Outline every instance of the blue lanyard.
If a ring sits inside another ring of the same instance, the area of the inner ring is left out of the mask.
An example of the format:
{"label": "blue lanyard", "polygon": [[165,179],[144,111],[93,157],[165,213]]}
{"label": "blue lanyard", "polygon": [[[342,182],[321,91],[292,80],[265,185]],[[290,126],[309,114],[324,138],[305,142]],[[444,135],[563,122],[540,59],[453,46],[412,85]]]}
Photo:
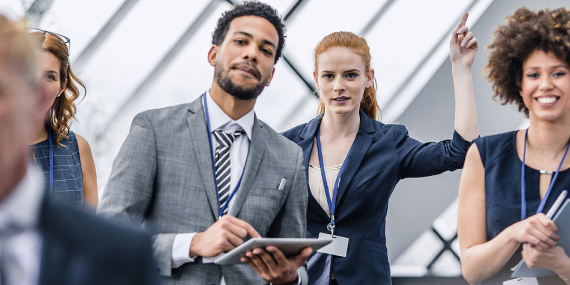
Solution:
{"label": "blue lanyard", "polygon": [[53,174],[54,170],[53,161],[53,150],[51,133],[48,126],[46,128],[48,136],[48,141],[49,147],[48,145],[49,159],[49,192],[52,193],[53,193]]}
{"label": "blue lanyard", "polygon": [[332,200],[330,196],[328,184],[326,178],[323,161],[321,149],[320,134],[320,127],[319,127],[316,138],[317,144],[318,155],[321,173],[323,183],[325,190],[327,201],[331,215],[331,221],[329,230],[334,234],[335,221],[334,216],[335,218],[335,211],[336,205],[335,205],[338,189],[340,178],[345,166],[348,156],[345,159],[342,165],[335,182],[333,186],[333,195]]}
{"label": "blue lanyard", "polygon": [[[206,96],[205,92],[203,95],[205,114],[206,118],[206,122],[208,133],[208,138],[211,151],[210,152],[212,159],[213,172],[215,185],[216,189],[216,193],[218,200],[219,215],[218,218],[222,217],[225,210],[229,205],[230,202],[240,185],[245,171],[245,167],[247,163],[247,157],[239,180],[234,189],[230,194],[224,206],[220,208],[220,203],[219,190],[217,180],[215,162],[214,152],[211,137],[210,123],[207,103]],[[231,172],[230,175],[231,177]]]}
{"label": "blue lanyard", "polygon": [[[525,165],[526,149],[528,129],[525,132],[524,142],[523,155],[521,175],[521,220],[526,219],[526,196],[525,173]],[[570,147],[570,142],[566,149],[562,159],[560,163],[556,172],[553,177],[549,187],[538,208],[535,214],[541,213],[543,210],[547,200],[551,193],[554,184],[557,178],[566,156]]]}

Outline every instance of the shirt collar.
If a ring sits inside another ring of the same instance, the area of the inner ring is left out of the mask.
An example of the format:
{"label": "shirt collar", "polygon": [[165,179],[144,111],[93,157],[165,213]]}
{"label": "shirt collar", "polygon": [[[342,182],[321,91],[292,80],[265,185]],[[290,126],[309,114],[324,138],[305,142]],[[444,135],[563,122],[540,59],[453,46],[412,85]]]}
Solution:
{"label": "shirt collar", "polygon": [[33,166],[28,166],[26,173],[24,177],[4,200],[0,202],[0,211],[4,217],[8,219],[12,223],[26,229],[35,227],[38,223],[39,217],[40,206],[44,193],[44,179],[42,174]]}
{"label": "shirt collar", "polygon": [[255,113],[253,109],[242,117],[235,121],[228,116],[215,102],[211,97],[211,96],[208,90],[206,94],[210,124],[210,131],[212,132],[220,128],[227,131],[238,129],[237,128],[236,124],[243,128],[248,138],[251,140],[254,121]]}

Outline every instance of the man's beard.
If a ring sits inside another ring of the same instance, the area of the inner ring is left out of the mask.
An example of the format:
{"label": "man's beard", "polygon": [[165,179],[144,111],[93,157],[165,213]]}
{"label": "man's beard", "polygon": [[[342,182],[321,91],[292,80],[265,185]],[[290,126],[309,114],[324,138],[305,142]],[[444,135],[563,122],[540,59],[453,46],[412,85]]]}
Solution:
{"label": "man's beard", "polygon": [[[218,62],[215,69],[215,80],[218,85],[227,93],[239,99],[244,100],[248,100],[255,99],[262,91],[266,85],[269,79],[264,80],[260,80],[259,84],[251,88],[244,88],[246,87],[236,85],[231,79],[228,71],[232,69],[240,63],[231,65],[227,70],[224,70]],[[256,68],[248,64],[249,68],[254,68],[259,75],[259,72]]]}

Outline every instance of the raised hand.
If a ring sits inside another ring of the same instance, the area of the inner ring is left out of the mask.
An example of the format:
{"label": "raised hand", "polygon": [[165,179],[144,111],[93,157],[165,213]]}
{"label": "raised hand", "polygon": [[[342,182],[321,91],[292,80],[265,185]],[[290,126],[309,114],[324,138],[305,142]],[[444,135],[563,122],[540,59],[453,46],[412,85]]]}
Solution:
{"label": "raised hand", "polygon": [[259,233],[248,223],[235,217],[227,215],[224,215],[204,232],[197,233],[192,240],[189,255],[189,257],[194,258],[195,256],[212,257],[216,256],[223,252],[227,252],[242,244],[244,239],[249,235],[250,237],[255,238],[261,237]]}
{"label": "raised hand", "polygon": [[529,247],[536,247],[536,249],[544,251],[557,246],[556,242],[560,239],[556,233],[557,228],[551,219],[547,218],[543,213],[539,213],[524,220],[516,223],[511,226],[513,231],[514,239],[519,243],[530,243]]}
{"label": "raised hand", "polygon": [[297,278],[297,269],[301,266],[305,264],[312,251],[311,247],[305,247],[299,255],[287,258],[284,255],[279,249],[273,246],[269,246],[264,249],[258,248],[247,252],[245,256],[241,258],[241,261],[246,263],[252,267],[257,273],[261,277],[265,280],[273,284],[289,284],[294,282]]}
{"label": "raised hand", "polygon": [[450,44],[450,57],[453,65],[457,65],[458,64],[465,67],[470,68],[473,62],[478,49],[478,44],[477,40],[465,25],[468,17],[468,13],[465,13],[454,31],[452,32]]}

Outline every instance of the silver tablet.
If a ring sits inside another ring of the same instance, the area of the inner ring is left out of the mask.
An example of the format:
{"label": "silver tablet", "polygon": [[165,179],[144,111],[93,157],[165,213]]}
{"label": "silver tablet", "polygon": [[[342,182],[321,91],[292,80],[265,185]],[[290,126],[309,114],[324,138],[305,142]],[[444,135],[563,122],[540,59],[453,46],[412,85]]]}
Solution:
{"label": "silver tablet", "polygon": [[239,259],[244,256],[247,251],[256,248],[264,248],[271,245],[276,247],[281,250],[286,257],[298,255],[304,248],[310,246],[315,251],[332,242],[332,239],[328,240],[308,238],[253,238],[220,257],[215,260],[214,263],[222,265],[237,264],[244,264]]}

